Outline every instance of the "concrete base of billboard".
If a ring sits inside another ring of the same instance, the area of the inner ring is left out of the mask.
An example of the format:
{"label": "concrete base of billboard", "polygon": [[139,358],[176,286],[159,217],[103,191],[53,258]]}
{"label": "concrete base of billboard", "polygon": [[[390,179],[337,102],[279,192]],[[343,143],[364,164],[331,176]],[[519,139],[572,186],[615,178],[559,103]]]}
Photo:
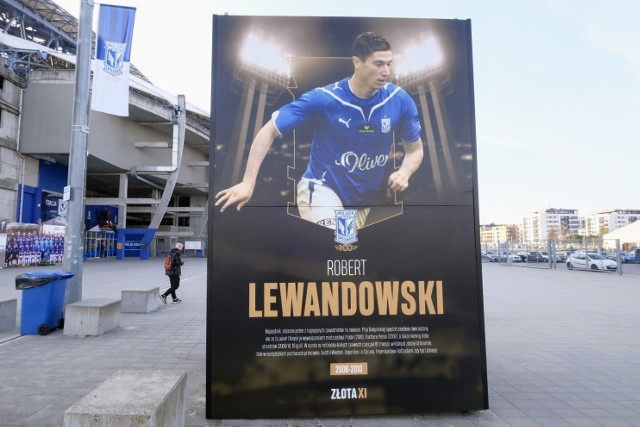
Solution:
{"label": "concrete base of billboard", "polygon": [[159,287],[156,287],[148,289],[124,290],[121,291],[121,313],[148,313],[157,309],[159,300],[158,295],[159,291]]}
{"label": "concrete base of billboard", "polygon": [[96,336],[101,335],[120,325],[121,300],[117,299],[113,299],[95,298],[66,305],[65,314],[64,335],[71,336]]}
{"label": "concrete base of billboard", "polygon": [[78,427],[90,425],[106,425],[114,427],[136,426],[147,427],[179,427],[185,425],[185,390],[187,382],[187,373],[173,370],[120,370],[64,412],[64,427]]}

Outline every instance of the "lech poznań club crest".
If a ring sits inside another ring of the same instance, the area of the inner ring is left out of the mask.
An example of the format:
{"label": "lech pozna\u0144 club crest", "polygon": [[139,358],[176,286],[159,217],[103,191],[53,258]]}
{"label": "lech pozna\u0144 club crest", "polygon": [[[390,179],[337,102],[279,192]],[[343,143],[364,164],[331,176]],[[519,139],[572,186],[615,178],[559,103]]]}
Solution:
{"label": "lech pozna\u0144 club crest", "polygon": [[387,133],[391,131],[391,119],[389,118],[382,118],[381,121],[381,132],[383,133]]}
{"label": "lech pozna\u0144 club crest", "polygon": [[357,210],[335,210],[336,220],[336,224],[335,241],[343,245],[350,244],[357,242],[356,218]]}
{"label": "lech pozna\u0144 club crest", "polygon": [[67,217],[67,202],[63,200],[59,199],[58,202],[57,213],[59,217]]}
{"label": "lech pozna\u0144 club crest", "polygon": [[104,71],[109,74],[114,75],[118,75],[123,74],[123,67],[125,55],[127,44],[107,41],[105,44],[105,54]]}

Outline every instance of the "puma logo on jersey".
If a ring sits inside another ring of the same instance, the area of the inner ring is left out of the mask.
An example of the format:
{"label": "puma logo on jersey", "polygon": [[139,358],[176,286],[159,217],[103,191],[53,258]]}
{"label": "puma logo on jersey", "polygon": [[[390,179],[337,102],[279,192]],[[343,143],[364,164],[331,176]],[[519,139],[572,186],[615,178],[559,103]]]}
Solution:
{"label": "puma logo on jersey", "polygon": [[342,123],[348,128],[350,128],[349,123],[352,120],[350,119],[346,121],[344,119],[340,118],[339,118],[338,122],[341,123]]}

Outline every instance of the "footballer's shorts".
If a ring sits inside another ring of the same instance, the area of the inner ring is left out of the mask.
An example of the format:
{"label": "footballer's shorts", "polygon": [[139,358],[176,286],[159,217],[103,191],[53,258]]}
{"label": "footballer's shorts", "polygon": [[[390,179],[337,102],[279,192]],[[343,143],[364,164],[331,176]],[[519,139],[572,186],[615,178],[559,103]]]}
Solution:
{"label": "footballer's shorts", "polygon": [[[301,217],[306,220],[335,230],[336,224],[336,210],[343,210],[344,208],[340,199],[336,193],[330,188],[314,180],[303,178],[297,183],[297,205]],[[370,208],[357,209],[356,219],[357,229],[364,227]]]}

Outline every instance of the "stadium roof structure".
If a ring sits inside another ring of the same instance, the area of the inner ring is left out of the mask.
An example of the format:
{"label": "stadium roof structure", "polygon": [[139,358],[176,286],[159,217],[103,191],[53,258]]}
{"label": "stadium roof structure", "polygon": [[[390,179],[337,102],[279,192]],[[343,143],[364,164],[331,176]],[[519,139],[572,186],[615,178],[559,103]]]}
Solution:
{"label": "stadium roof structure", "polygon": [[[29,75],[34,71],[44,71],[75,70],[79,20],[51,0],[0,0],[0,63],[13,72],[13,76],[18,79],[23,78],[25,87]],[[139,125],[154,129],[164,134],[171,135],[172,130],[170,117],[172,109],[178,102],[178,95],[171,94],[152,84],[135,66],[131,63],[130,84],[129,119]],[[208,156],[210,143],[210,113],[192,104],[187,101],[186,114],[185,145]],[[118,183],[116,175],[109,175],[114,166],[89,155],[87,182],[91,179],[100,179],[101,186],[111,185],[117,188]],[[202,189],[195,185],[191,188],[186,184],[175,187],[182,194],[196,194]],[[61,164],[67,164],[68,160],[64,154],[51,154],[53,160]],[[92,49],[95,49],[95,34],[92,34]],[[157,180],[157,185],[161,185],[163,180]],[[147,179],[156,180],[150,174]]]}
{"label": "stadium roof structure", "polygon": [[[0,52],[5,58],[5,64],[9,65],[16,74],[24,77],[33,69],[75,68],[75,60],[79,20],[51,0],[0,0]],[[169,104],[176,104],[177,97],[153,85],[135,65],[131,63],[131,90]],[[192,125],[209,138],[209,113],[187,102],[188,126]],[[93,33],[92,49],[95,49],[95,33]]]}
{"label": "stadium roof structure", "polygon": [[[34,42],[61,53],[76,54],[78,34],[78,19],[51,0],[0,0],[0,22],[1,32]],[[144,80],[149,80],[131,63],[131,73]],[[95,33],[92,33],[92,49],[95,49]]]}

